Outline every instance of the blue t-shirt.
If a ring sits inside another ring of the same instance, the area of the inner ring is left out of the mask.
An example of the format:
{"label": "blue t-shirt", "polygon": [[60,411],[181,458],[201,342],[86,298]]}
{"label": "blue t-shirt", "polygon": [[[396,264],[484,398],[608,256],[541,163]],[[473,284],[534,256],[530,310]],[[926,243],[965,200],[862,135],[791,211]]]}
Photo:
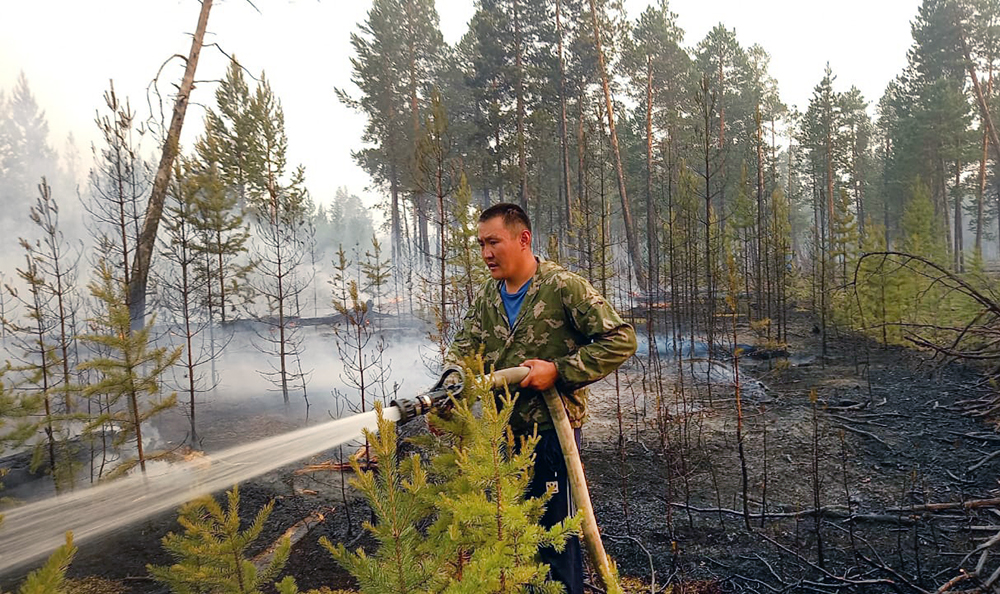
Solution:
{"label": "blue t-shirt", "polygon": [[501,298],[507,315],[510,327],[513,328],[519,313],[528,289],[531,283],[531,278],[514,294],[509,294],[506,289],[506,280],[501,284],[500,291]]}

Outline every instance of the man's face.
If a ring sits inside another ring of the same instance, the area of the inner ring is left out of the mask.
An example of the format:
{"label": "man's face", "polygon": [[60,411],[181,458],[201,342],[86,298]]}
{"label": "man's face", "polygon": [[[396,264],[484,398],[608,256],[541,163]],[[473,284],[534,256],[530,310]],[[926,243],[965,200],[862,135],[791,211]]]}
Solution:
{"label": "man's face", "polygon": [[527,229],[511,230],[505,225],[503,217],[498,216],[479,223],[478,241],[481,247],[481,255],[490,272],[492,278],[498,280],[511,278],[519,269],[524,259],[522,252],[528,247],[523,236],[527,233]]}

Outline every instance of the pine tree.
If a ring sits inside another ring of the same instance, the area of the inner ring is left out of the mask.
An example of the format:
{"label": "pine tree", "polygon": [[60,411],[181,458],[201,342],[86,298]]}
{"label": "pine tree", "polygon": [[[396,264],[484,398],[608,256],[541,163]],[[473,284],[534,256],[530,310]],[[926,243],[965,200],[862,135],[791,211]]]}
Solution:
{"label": "pine tree", "polygon": [[[273,499],[259,510],[254,519],[246,529],[241,530],[238,487],[234,487],[227,495],[226,510],[210,495],[184,505],[181,509],[178,521],[184,529],[184,534],[170,533],[162,539],[164,547],[177,561],[169,566],[146,565],[153,579],[165,585],[176,594],[259,594],[269,589],[287,561],[291,547],[291,540],[286,536],[281,540],[271,560],[266,566],[258,567],[247,555],[250,548],[259,537],[274,505]],[[292,577],[287,577],[275,585],[280,594],[294,594],[297,590]]]}
{"label": "pine tree", "polygon": [[357,390],[361,413],[367,411],[374,400],[371,396],[376,385],[383,387],[383,398],[386,394],[384,388],[389,370],[382,358],[384,354],[384,346],[380,338],[373,349],[372,341],[376,334],[376,329],[371,323],[371,300],[363,301],[359,290],[360,276],[351,279],[354,269],[341,245],[333,263],[334,275],[330,282],[333,296],[333,307],[340,317],[340,322],[334,328],[337,350],[343,365],[342,378],[346,384]]}
{"label": "pine tree", "polygon": [[225,75],[215,92],[216,109],[207,109],[205,117],[205,135],[196,142],[196,149],[200,158],[218,177],[224,190],[226,202],[230,205],[224,210],[240,212],[246,208],[251,185],[259,182],[259,171],[262,147],[256,140],[256,115],[251,108],[252,94],[244,77],[243,68],[233,56]]}
{"label": "pine tree", "polygon": [[[365,524],[380,545],[374,556],[348,552],[342,544],[334,548],[326,539],[320,540],[346,569],[359,581],[363,594],[423,592],[560,592],[561,584],[547,581],[548,567],[534,560],[539,546],[564,547],[567,538],[578,532],[580,521],[577,517],[547,530],[538,524],[548,497],[525,499],[537,436],[516,442],[508,424],[515,398],[508,392],[495,400],[479,359],[476,363],[477,375],[467,369],[467,377],[474,377],[446,419],[436,417],[436,426],[444,431],[439,441],[422,439],[435,452],[428,475],[417,454],[399,464],[394,424],[384,419],[378,404],[379,434],[366,433],[380,459],[379,474],[361,470],[356,459],[352,461],[359,478],[353,483],[366,495],[377,517],[377,525]],[[425,535],[417,527],[429,519],[433,520]],[[482,400],[482,415],[473,414],[473,404]]]}
{"label": "pine tree", "polygon": [[478,210],[472,206],[471,188],[463,171],[460,177],[454,200],[453,223],[448,243],[449,263],[454,271],[454,281],[457,286],[458,300],[463,305],[462,309],[470,307],[478,289],[487,278],[487,272],[483,269],[477,244],[478,238]]}
{"label": "pine tree", "polygon": [[[654,149],[659,143],[654,140],[654,134],[665,134],[671,143],[676,142],[674,138],[686,98],[690,58],[680,46],[684,33],[677,24],[678,15],[670,11],[667,0],[661,0],[658,7],[650,6],[642,13],[633,27],[632,41],[626,49],[623,62],[630,74],[632,95],[644,112],[645,130],[645,209],[648,262],[648,270],[653,286],[657,286],[660,267],[657,224],[658,214],[654,197],[653,182],[655,174]],[[674,175],[668,169],[665,175]]]}
{"label": "pine tree", "polygon": [[398,594],[433,591],[432,585],[441,578],[441,558],[430,547],[418,528],[419,524],[429,516],[431,506],[421,492],[428,488],[427,477],[417,454],[412,455],[403,466],[398,462],[395,424],[384,418],[380,402],[374,405],[378,416],[378,433],[365,430],[365,439],[372,447],[380,463],[378,471],[362,470],[356,457],[350,460],[356,476],[352,484],[364,494],[372,508],[376,522],[366,522],[363,527],[373,535],[379,547],[371,557],[361,549],[354,553],[348,551],[342,542],[333,546],[325,536],[319,541],[333,556],[359,583],[361,591],[365,594],[393,593]]}
{"label": "pine tree", "polygon": [[889,342],[890,330],[895,337],[896,325],[890,326],[890,321],[898,323],[898,319],[891,318],[895,304],[891,290],[892,286],[885,257],[876,255],[864,257],[868,254],[875,254],[886,250],[884,231],[880,225],[870,222],[866,226],[868,231],[862,241],[861,249],[863,258],[859,263],[856,275],[856,284],[861,330],[879,338],[886,347]]}
{"label": "pine tree", "polygon": [[269,147],[260,136],[262,111],[256,108],[257,100],[245,79],[242,66],[233,57],[225,77],[215,92],[216,107],[205,112],[205,135],[197,140],[195,147],[199,157],[198,173],[201,190],[198,194],[198,216],[194,219],[202,234],[200,250],[206,255],[205,272],[213,280],[209,288],[208,305],[211,319],[218,317],[225,323],[228,315],[250,299],[245,279],[254,266],[247,258],[249,231],[244,222],[244,216],[251,196],[265,191],[267,182],[266,155]]}
{"label": "pine tree", "polygon": [[432,93],[431,111],[424,121],[414,155],[413,187],[422,195],[430,195],[435,199],[436,214],[434,221],[437,233],[438,244],[435,250],[435,279],[426,279],[428,287],[434,287],[427,295],[427,302],[432,313],[434,329],[431,333],[430,339],[438,345],[441,359],[454,331],[453,314],[454,304],[450,294],[451,288],[448,277],[448,251],[451,210],[451,199],[462,174],[460,161],[453,153],[453,145],[449,131],[448,117],[439,93],[435,89]]}
{"label": "pine tree", "polygon": [[[947,246],[944,240],[945,235],[940,228],[940,219],[934,216],[934,209],[929,188],[919,180],[912,186],[912,193],[904,211],[902,223],[903,240],[901,248],[904,252],[925,258],[938,265],[947,265]],[[899,316],[901,323],[921,324],[941,321],[944,312],[939,310],[941,299],[947,295],[947,291],[916,270],[907,267],[895,273],[899,278],[899,293],[901,297],[901,312]]]}
{"label": "pine tree", "polygon": [[835,205],[834,214],[831,224],[831,256],[834,262],[840,264],[838,289],[848,283],[848,271],[853,270],[853,266],[856,261],[859,244],[858,224],[852,208],[852,201],[846,189],[841,189],[838,199]]}
{"label": "pine tree", "polygon": [[115,278],[130,283],[131,265],[138,241],[140,221],[146,206],[151,185],[149,164],[142,160],[140,144],[143,132],[137,125],[136,116],[127,99],[122,103],[112,85],[104,97],[108,114],[97,117],[96,122],[102,136],[101,148],[95,147],[95,167],[90,170],[90,199],[84,205],[91,219],[89,229]]}
{"label": "pine tree", "polygon": [[390,390],[389,381],[391,377],[391,361],[386,354],[388,346],[383,324],[386,317],[386,293],[393,274],[392,262],[383,258],[382,245],[373,233],[371,240],[372,251],[365,250],[364,260],[360,264],[362,276],[360,280],[364,292],[371,296],[366,305],[368,310],[367,317],[375,333],[376,340],[372,357],[374,363],[373,370],[383,403],[386,405],[395,398],[396,384]]}
{"label": "pine tree", "polygon": [[363,290],[371,295],[374,302],[375,311],[381,314],[385,313],[383,300],[386,296],[386,291],[393,272],[391,261],[383,258],[383,247],[376,235],[372,234],[371,239],[371,251],[365,250],[365,258],[360,264],[364,279]]}
{"label": "pine tree", "polygon": [[[47,119],[30,88],[26,75],[21,71],[7,103],[7,114],[0,108],[0,169],[4,182],[0,190],[0,202],[9,216],[2,217],[11,223],[16,220],[9,214],[19,211],[26,197],[32,195],[38,179],[44,176],[55,180],[59,175],[57,156],[48,139],[49,132]],[[9,229],[17,228],[12,224]]]}
{"label": "pine tree", "polygon": [[[57,492],[73,487],[75,474],[78,466],[68,427],[76,417],[73,412],[71,395],[76,391],[71,385],[68,358],[69,338],[67,330],[68,313],[64,306],[69,297],[67,292],[55,290],[68,280],[60,267],[62,246],[47,184],[44,180],[40,188],[41,195],[31,212],[31,217],[43,230],[43,240],[31,241],[21,238],[20,243],[25,252],[25,267],[17,269],[17,275],[26,287],[24,296],[9,284],[4,287],[24,309],[26,319],[20,322],[7,318],[2,322],[12,336],[19,364],[12,369],[19,374],[18,389],[36,394],[42,404],[35,425],[45,436],[44,440],[35,444],[31,465],[33,471],[44,466],[47,472],[53,479]],[[45,232],[46,225],[52,233]]]}
{"label": "pine tree", "polygon": [[[77,551],[72,539],[72,533],[67,532],[66,537],[66,544],[56,549],[42,567],[30,573],[17,590],[17,594],[62,594],[66,591],[65,574]],[[0,516],[0,522],[2,522],[2,516]]]}
{"label": "pine tree", "polygon": [[[12,367],[9,362],[0,367],[0,456],[10,447],[17,447],[25,443],[37,434],[37,424],[34,418],[42,407],[42,401],[40,395],[17,390],[11,390],[6,375]],[[3,487],[2,479],[7,469],[3,469],[0,473],[0,491]],[[4,503],[4,498],[0,497],[0,503]]]}
{"label": "pine tree", "polygon": [[152,417],[176,404],[176,392],[160,399],[162,374],[178,362],[183,348],[150,347],[150,334],[155,318],[142,328],[131,332],[129,307],[125,304],[127,285],[114,277],[110,266],[102,259],[96,272],[97,279],[88,284],[91,292],[102,308],[90,322],[93,332],[81,337],[81,341],[104,353],[78,365],[82,371],[93,370],[100,377],[83,388],[84,397],[101,399],[103,413],[90,422],[90,430],[114,424],[119,429],[115,436],[114,445],[120,447],[131,441],[135,443],[136,457],[122,462],[114,471],[113,477],[126,473],[137,463],[145,474],[148,456],[143,446],[142,426]]}
{"label": "pine tree", "polygon": [[273,358],[270,371],[260,372],[281,391],[283,401],[286,406],[290,404],[290,390],[301,376],[292,369],[291,362],[299,355],[302,344],[298,326],[292,323],[292,318],[299,315],[298,297],[306,288],[299,270],[305,257],[305,218],[310,209],[303,168],[299,166],[291,175],[287,174],[287,137],[285,132],[283,109],[263,74],[251,103],[251,109],[258,124],[256,141],[262,149],[259,167],[255,171],[248,200],[253,212],[257,239],[252,251],[257,273],[251,277],[249,285],[256,297],[265,302],[255,313],[256,320],[267,326],[267,330],[256,334],[255,348]]}
{"label": "pine tree", "polygon": [[[350,36],[354,51],[352,80],[362,92],[361,98],[355,98],[341,90],[337,90],[338,99],[348,106],[369,116],[364,139],[374,147],[354,153],[355,160],[379,183],[388,185],[390,192],[389,214],[393,261],[396,266],[403,249],[403,208],[399,195],[411,186],[407,166],[419,134],[421,93],[429,81],[443,44],[438,24],[438,16],[432,0],[376,0],[359,32]],[[427,254],[426,207],[418,193],[412,196],[419,223],[419,244]]]}
{"label": "pine tree", "polygon": [[63,233],[60,220],[60,206],[53,196],[45,177],[38,186],[39,195],[34,206],[30,210],[30,219],[38,227],[41,237],[34,245],[32,250],[38,271],[46,280],[42,288],[50,303],[48,314],[53,326],[54,347],[57,355],[59,368],[56,372],[56,383],[63,398],[64,411],[74,411],[73,389],[75,363],[71,351],[75,352],[76,330],[74,322],[76,312],[79,308],[79,298],[76,293],[77,273],[77,264],[80,258],[79,252],[68,244]]}
{"label": "pine tree", "polygon": [[202,273],[209,281],[205,288],[209,316],[213,321],[217,316],[224,324],[229,316],[253,297],[246,279],[254,268],[254,263],[249,259],[248,248],[250,233],[239,205],[240,195],[227,191],[222,178],[213,163],[200,165],[201,171],[192,170],[192,175],[196,176],[198,188],[193,197],[195,210],[192,214],[191,220],[201,236],[192,248],[203,255]]}
{"label": "pine tree", "polygon": [[839,268],[837,278],[834,284],[832,298],[832,311],[836,320],[848,327],[856,325],[859,313],[848,274],[853,273],[858,257],[859,245],[858,228],[854,214],[851,209],[852,201],[846,189],[841,189],[839,197],[835,205],[834,216],[831,226],[832,243],[830,255],[832,264]]}
{"label": "pine tree", "polygon": [[[485,374],[480,358],[473,369],[466,368],[466,379],[470,384],[462,398],[456,400],[452,415],[453,419],[461,434],[445,437],[454,446],[443,457],[434,461],[431,468],[445,480],[437,484],[432,499],[438,515],[428,531],[429,539],[448,561],[448,579],[453,585],[445,591],[478,592],[560,592],[561,584],[547,581],[548,567],[535,561],[536,550],[544,546],[551,546],[561,551],[567,540],[579,533],[581,516],[574,517],[549,529],[538,524],[551,494],[529,500],[524,494],[530,481],[537,435],[517,441],[510,429],[509,422],[516,396],[507,390],[499,397],[493,397],[490,378]],[[481,402],[480,416],[473,413],[473,404]]]}

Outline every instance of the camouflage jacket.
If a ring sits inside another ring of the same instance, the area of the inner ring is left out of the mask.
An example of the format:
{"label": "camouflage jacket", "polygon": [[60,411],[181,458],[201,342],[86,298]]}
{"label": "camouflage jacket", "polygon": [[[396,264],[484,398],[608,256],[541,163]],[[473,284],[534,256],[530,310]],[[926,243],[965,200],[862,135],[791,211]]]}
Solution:
{"label": "camouflage jacket", "polygon": [[[586,280],[553,263],[540,259],[513,329],[509,324],[500,294],[500,282],[490,279],[482,286],[450,348],[446,360],[450,365],[458,362],[464,357],[481,351],[487,370],[518,366],[526,359],[536,358],[554,362],[558,373],[556,387],[563,399],[573,426],[580,427],[586,417],[588,392],[586,386],[610,374],[636,351],[635,331]],[[530,433],[537,422],[538,430],[552,429],[551,419],[541,394],[534,390],[518,389],[519,395],[511,421],[512,428],[519,433]]]}

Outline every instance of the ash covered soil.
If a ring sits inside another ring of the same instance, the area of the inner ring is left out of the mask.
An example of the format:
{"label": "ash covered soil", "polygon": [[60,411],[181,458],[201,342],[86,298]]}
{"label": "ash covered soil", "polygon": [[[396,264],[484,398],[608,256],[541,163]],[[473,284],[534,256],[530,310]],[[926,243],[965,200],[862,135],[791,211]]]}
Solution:
{"label": "ash covered soil", "polygon": [[[732,381],[721,379],[707,387],[703,367],[685,361],[682,391],[675,362],[667,356],[660,361],[662,382],[655,382],[654,364],[644,357],[593,387],[590,422],[584,428],[582,453],[598,520],[609,552],[637,588],[679,583],[675,592],[875,591],[933,591],[956,575],[965,555],[1000,530],[996,504],[965,510],[927,510],[919,506],[996,498],[1000,457],[990,458],[1000,440],[987,420],[965,414],[966,401],[989,396],[976,372],[959,366],[935,367],[924,354],[849,337],[830,337],[825,358],[810,321],[802,318],[790,325],[788,362],[740,358],[743,449],[750,530],[745,524],[742,471],[737,435],[738,416]],[[342,472],[295,473],[307,465],[339,458],[335,449],[241,485],[241,512],[247,523],[268,500],[275,500],[274,510],[256,547],[262,550],[298,521],[319,511],[324,519],[294,546],[284,573],[294,576],[300,588],[352,588],[353,581],[317,542],[323,535],[352,549],[373,544],[360,525],[370,517],[367,505],[348,488],[346,502],[341,490]],[[77,579],[98,577],[105,581],[76,582],[77,591],[156,593],[166,590],[148,577],[146,565],[172,562],[159,541],[167,532],[180,530],[172,511],[81,546],[68,574]],[[299,423],[276,412],[247,417],[235,409],[219,409],[214,417],[203,416],[207,450],[290,430]],[[3,576],[0,590],[11,590],[23,576]],[[1000,563],[987,558],[984,573],[988,576]],[[413,422],[405,431],[423,431],[423,423]],[[974,568],[979,554],[963,566]]]}

